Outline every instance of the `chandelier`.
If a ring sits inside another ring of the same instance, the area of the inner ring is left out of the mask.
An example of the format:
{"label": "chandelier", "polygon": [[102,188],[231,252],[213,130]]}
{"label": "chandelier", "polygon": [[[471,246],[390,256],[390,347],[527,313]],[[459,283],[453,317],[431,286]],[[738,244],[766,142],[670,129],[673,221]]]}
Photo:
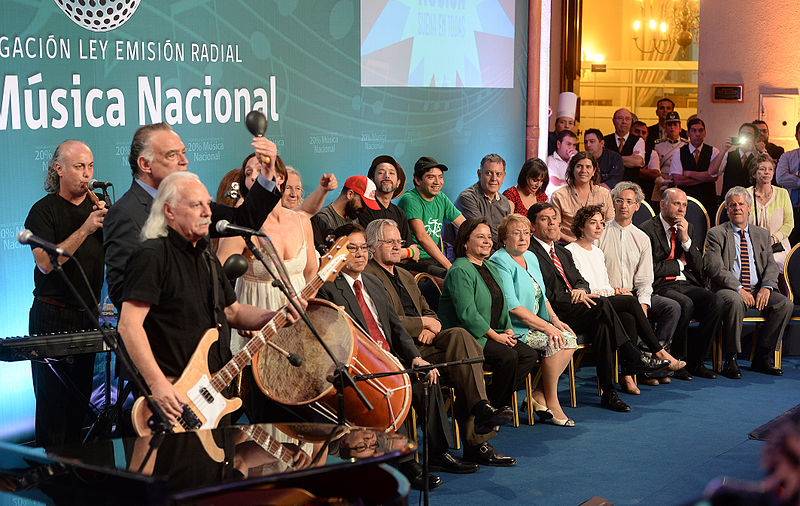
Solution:
{"label": "chandelier", "polygon": [[686,50],[695,41],[699,41],[699,0],[639,0],[641,7],[640,18],[635,20],[633,24],[633,38],[635,46],[643,55],[655,53],[666,55],[671,55],[678,46],[681,51],[681,57],[685,57]]}

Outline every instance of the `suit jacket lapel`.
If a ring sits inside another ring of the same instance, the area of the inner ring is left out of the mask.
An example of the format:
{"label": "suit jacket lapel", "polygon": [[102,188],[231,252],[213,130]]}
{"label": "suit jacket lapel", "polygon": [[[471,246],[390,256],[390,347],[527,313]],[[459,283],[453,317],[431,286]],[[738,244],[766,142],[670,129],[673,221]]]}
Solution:
{"label": "suit jacket lapel", "polygon": [[659,214],[656,214],[656,216],[652,218],[652,221],[654,226],[655,234],[665,254],[664,258],[669,255],[669,251],[671,250],[671,246],[668,242]]}
{"label": "suit jacket lapel", "polygon": [[363,329],[367,328],[366,322],[363,314],[354,293],[346,279],[340,274],[335,278],[334,285],[340,292],[342,298],[346,304],[346,311],[354,317],[354,318]]}
{"label": "suit jacket lapel", "polygon": [[[418,313],[421,317],[423,315],[422,308],[419,303],[416,297],[412,296],[416,291],[415,289],[414,291],[415,283],[413,278],[410,274],[407,276],[400,275],[400,280],[410,297]],[[402,307],[402,301],[398,301],[401,307]],[[410,284],[414,283],[414,285]]]}

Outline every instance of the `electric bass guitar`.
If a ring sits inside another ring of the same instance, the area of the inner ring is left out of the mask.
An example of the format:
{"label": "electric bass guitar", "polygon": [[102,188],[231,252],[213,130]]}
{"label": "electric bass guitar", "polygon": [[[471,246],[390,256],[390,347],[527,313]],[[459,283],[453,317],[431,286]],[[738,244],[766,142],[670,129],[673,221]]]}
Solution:
{"label": "electric bass guitar", "polygon": [[[242,400],[236,397],[228,399],[221,393],[262,348],[267,345],[269,341],[287,321],[287,310],[285,305],[227,364],[218,371],[212,374],[208,370],[208,353],[211,346],[218,338],[218,332],[216,328],[208,329],[202,336],[184,371],[174,384],[176,390],[188,399],[188,403],[183,405],[183,412],[172,425],[173,432],[182,432],[191,430],[216,428],[221,418],[242,406]],[[322,263],[317,274],[302,290],[300,296],[307,299],[312,297],[325,281],[333,281],[348,259],[347,237],[341,237],[321,259]],[[143,395],[135,401],[132,410],[132,422],[137,435],[143,436],[151,433],[157,422]]]}

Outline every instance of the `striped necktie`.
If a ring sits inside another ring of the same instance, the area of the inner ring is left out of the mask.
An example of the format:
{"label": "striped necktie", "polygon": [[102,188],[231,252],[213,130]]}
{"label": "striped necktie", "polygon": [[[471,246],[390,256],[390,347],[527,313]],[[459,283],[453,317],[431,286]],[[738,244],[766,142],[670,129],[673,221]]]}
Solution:
{"label": "striped necktie", "polygon": [[360,280],[355,280],[353,284],[353,289],[355,293],[358,304],[364,316],[370,336],[377,344],[387,352],[391,351],[390,347],[376,320],[363,295],[362,288]]}
{"label": "striped necktie", "polygon": [[551,246],[550,251],[550,255],[553,261],[556,268],[560,274],[566,285],[569,291],[573,289],[567,278],[565,272],[561,263],[556,254],[553,246]]}
{"label": "striped necktie", "polygon": [[739,230],[740,238],[740,250],[741,272],[740,281],[742,285],[746,290],[750,291],[750,263],[745,230]]}

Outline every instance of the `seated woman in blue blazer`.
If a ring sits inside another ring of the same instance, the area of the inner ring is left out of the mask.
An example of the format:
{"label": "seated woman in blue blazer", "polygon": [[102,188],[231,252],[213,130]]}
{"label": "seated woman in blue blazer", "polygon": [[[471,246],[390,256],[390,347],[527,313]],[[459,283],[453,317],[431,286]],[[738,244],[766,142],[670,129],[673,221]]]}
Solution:
{"label": "seated woman in blue blazer", "polygon": [[559,320],[546,297],[543,280],[536,255],[528,250],[531,238],[531,224],[527,217],[515,213],[504,218],[498,227],[498,241],[501,246],[489,259],[489,263],[496,266],[503,283],[505,299],[509,309],[511,323],[518,340],[522,340],[542,355],[542,377],[533,393],[533,405],[539,418],[561,426],[574,426],[574,422],[564,414],[557,395],[558,378],[567,366],[577,346],[575,335],[567,324]]}
{"label": "seated woman in blue blazer", "polygon": [[456,258],[446,275],[439,305],[439,314],[443,328],[462,327],[471,333],[483,348],[485,360],[484,368],[493,372],[492,382],[487,386],[487,396],[491,404],[497,406],[509,405],[513,392],[524,387],[524,381],[537,361],[537,352],[523,342],[516,340],[503,294],[503,285],[496,268],[486,260],[492,251],[492,235],[485,217],[475,217],[465,221],[459,228],[454,247]]}

